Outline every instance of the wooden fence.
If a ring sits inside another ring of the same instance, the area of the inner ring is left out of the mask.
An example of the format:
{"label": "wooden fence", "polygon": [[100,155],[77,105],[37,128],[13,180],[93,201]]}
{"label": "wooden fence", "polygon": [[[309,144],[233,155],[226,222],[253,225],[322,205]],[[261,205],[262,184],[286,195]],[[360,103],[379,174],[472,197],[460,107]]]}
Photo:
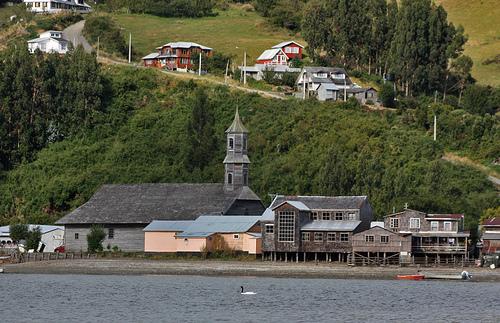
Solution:
{"label": "wooden fence", "polygon": [[22,253],[24,254],[15,253],[11,255],[11,261],[15,263],[31,262],[38,261],[62,260],[83,259],[93,259],[97,258],[97,254],[93,254],[84,252],[76,252],[72,253]]}

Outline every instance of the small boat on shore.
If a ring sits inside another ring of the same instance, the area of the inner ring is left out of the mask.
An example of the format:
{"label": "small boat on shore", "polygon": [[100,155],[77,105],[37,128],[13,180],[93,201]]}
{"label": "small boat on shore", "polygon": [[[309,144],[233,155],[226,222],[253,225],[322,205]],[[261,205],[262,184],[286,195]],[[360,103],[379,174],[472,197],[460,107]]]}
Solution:
{"label": "small boat on shore", "polygon": [[472,275],[471,275],[466,271],[461,272],[463,273],[457,274],[438,274],[426,273],[425,275],[425,279],[440,280],[470,280],[472,279]]}
{"label": "small boat on shore", "polygon": [[398,275],[397,274],[396,279],[401,280],[422,280],[426,277],[424,275],[420,274],[412,274],[410,275]]}

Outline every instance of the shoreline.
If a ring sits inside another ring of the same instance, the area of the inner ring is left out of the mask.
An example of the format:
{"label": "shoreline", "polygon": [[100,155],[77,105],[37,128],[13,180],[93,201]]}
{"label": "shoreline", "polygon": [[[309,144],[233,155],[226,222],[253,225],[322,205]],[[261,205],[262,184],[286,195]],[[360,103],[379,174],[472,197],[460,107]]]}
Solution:
{"label": "shoreline", "polygon": [[[208,276],[240,276],[290,278],[321,278],[344,279],[379,279],[393,280],[398,274],[415,274],[419,268],[415,267],[400,267],[396,266],[376,267],[352,267],[340,264],[324,263],[298,263],[266,262],[254,261],[250,262],[240,261],[198,260],[183,261],[179,260],[156,260],[121,258],[117,259],[101,259],[57,260],[32,262],[17,264],[5,264],[0,266],[5,270],[2,275],[15,274],[51,274],[118,275],[185,275]],[[500,270],[492,270],[485,268],[455,268],[427,267],[420,269],[423,274],[428,273],[448,275],[459,274],[463,269],[473,275],[472,281],[483,282],[500,282]]]}

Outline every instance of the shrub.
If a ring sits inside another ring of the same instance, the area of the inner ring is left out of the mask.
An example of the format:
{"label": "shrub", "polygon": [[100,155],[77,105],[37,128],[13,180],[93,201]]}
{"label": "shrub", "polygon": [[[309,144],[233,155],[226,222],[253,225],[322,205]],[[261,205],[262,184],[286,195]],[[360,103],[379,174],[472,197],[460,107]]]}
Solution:
{"label": "shrub", "polygon": [[26,239],[26,246],[28,250],[31,249],[37,250],[40,242],[41,240],[41,229],[38,227],[34,228],[28,232]]}
{"label": "shrub", "polygon": [[395,94],[392,83],[386,82],[381,88],[379,92],[379,98],[384,106],[386,107],[390,107],[391,108],[395,106]]}
{"label": "shrub", "polygon": [[13,241],[17,243],[21,240],[25,240],[27,238],[28,234],[28,225],[24,224],[12,224],[9,229],[10,231],[10,236]]}
{"label": "shrub", "polygon": [[91,15],[86,20],[83,32],[86,37],[91,43],[96,44],[99,37],[100,44],[100,48],[110,53],[120,55],[124,57],[128,55],[128,47],[120,28],[108,15]]}
{"label": "shrub", "polygon": [[90,232],[87,236],[88,250],[88,252],[99,252],[103,251],[103,246],[102,244],[104,240],[106,235],[102,226],[98,225],[93,225],[90,230]]}

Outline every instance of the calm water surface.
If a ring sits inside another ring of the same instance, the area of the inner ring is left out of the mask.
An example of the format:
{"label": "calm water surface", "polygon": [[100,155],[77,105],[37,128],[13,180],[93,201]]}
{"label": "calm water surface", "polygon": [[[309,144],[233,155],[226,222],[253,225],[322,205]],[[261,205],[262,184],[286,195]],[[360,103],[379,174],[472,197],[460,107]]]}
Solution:
{"label": "calm water surface", "polygon": [[[165,276],[108,276],[74,275],[0,275],[0,294],[2,298],[0,310],[0,322],[204,322],[336,322],[359,321],[369,322],[406,321],[433,322],[500,322],[500,283],[448,282],[431,282],[316,279],[295,279],[231,277]],[[239,295],[239,285],[244,285],[246,290],[259,293],[252,296]]]}

